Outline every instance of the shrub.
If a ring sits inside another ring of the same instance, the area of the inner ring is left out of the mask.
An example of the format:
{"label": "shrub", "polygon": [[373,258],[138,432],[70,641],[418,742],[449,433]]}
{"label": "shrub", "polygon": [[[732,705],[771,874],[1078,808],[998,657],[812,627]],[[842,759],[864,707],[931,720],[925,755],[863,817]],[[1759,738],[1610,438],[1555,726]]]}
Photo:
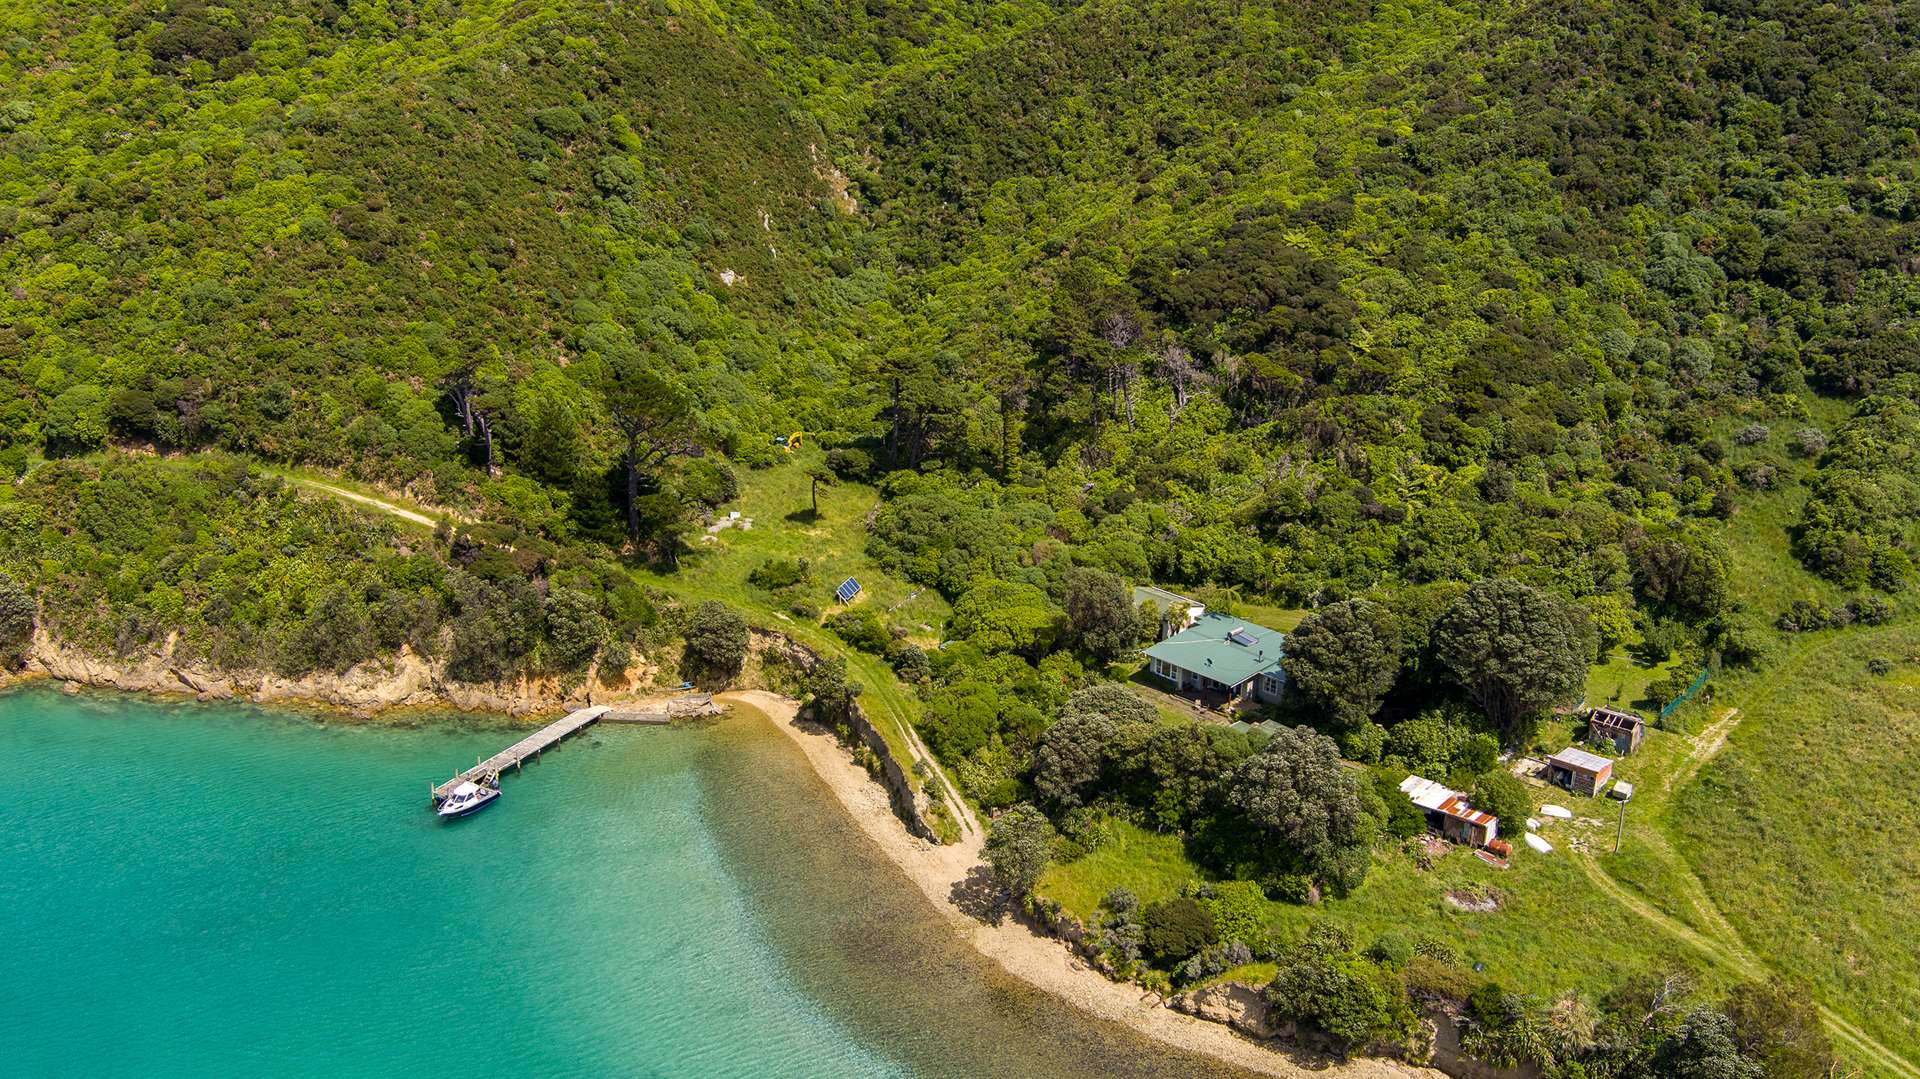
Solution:
{"label": "shrub", "polygon": [[1130,965],[1142,959],[1145,948],[1145,932],[1140,922],[1141,906],[1135,893],[1123,888],[1114,888],[1102,899],[1101,906],[1110,913],[1100,923],[1099,945],[1104,953],[1118,965]]}
{"label": "shrub", "polygon": [[954,773],[965,793],[987,809],[1000,809],[1019,801],[1021,789],[1017,776],[1023,762],[996,739],[956,762]]}
{"label": "shrub", "polygon": [[1877,596],[1868,595],[1856,598],[1848,602],[1847,607],[1853,618],[1863,625],[1876,626],[1882,625],[1890,621],[1894,613],[1894,607],[1886,600]]}
{"label": "shrub", "polygon": [[1237,940],[1225,940],[1208,947],[1195,954],[1180,965],[1178,972],[1180,979],[1185,982],[1194,982],[1217,975],[1252,962],[1254,955],[1247,945]]}
{"label": "shrub", "polygon": [[1424,814],[1399,790],[1398,786],[1389,776],[1375,772],[1374,787],[1387,811],[1382,830],[1385,835],[1400,839],[1410,838],[1424,834],[1427,826]]}
{"label": "shrub", "polygon": [[1264,893],[1274,901],[1302,904],[1314,902],[1317,898],[1311,878],[1303,874],[1291,873],[1276,873],[1262,878],[1260,883]]}
{"label": "shrub", "polygon": [[1520,834],[1524,831],[1526,818],[1531,811],[1531,801],[1523,784],[1509,772],[1497,769],[1487,773],[1475,784],[1471,799],[1475,807],[1498,817],[1501,830],[1510,834]]}
{"label": "shrub", "polygon": [[691,673],[728,679],[738,674],[744,663],[749,643],[748,628],[741,616],[728,607],[716,601],[705,601],[695,609],[685,634],[684,660]]}
{"label": "shrub", "polygon": [[567,106],[556,106],[540,110],[533,115],[534,122],[541,132],[556,139],[570,139],[582,133],[585,129],[585,120],[577,110]]}
{"label": "shrub", "polygon": [[1114,838],[1115,821],[1111,813],[1101,806],[1081,806],[1071,810],[1061,819],[1059,826],[1064,834],[1090,852],[1100,849]]}
{"label": "shrub", "polygon": [[1148,954],[1164,967],[1171,967],[1216,941],[1215,928],[1211,918],[1195,900],[1183,896],[1149,905],[1143,911],[1143,923]]}
{"label": "shrub", "polygon": [[1431,958],[1437,962],[1452,966],[1459,966],[1463,961],[1457,946],[1449,939],[1431,934],[1424,934],[1413,941],[1416,954]]}
{"label": "shrub", "polygon": [[1392,930],[1378,936],[1369,947],[1367,954],[1370,958],[1384,965],[1397,968],[1403,967],[1416,955],[1414,944],[1403,935]]}
{"label": "shrub", "polygon": [[1649,699],[1658,707],[1663,709],[1668,705],[1681,698],[1691,684],[1691,679],[1685,674],[1678,671],[1673,671],[1650,684],[1647,691]]}
{"label": "shrub", "polygon": [[1677,622],[1666,620],[1659,620],[1647,625],[1643,631],[1642,640],[1634,649],[1637,658],[1643,663],[1650,666],[1665,662],[1688,643],[1689,635],[1685,627]]}
{"label": "shrub", "polygon": [[826,466],[843,479],[861,479],[871,474],[873,466],[871,455],[861,448],[843,447],[829,450],[825,459]]}
{"label": "shrub", "polygon": [[1876,657],[1869,660],[1867,666],[1868,671],[1876,676],[1886,676],[1894,671],[1894,665],[1892,661],[1883,657]]}
{"label": "shrub", "polygon": [[891,634],[871,607],[861,606],[834,613],[827,621],[829,628],[838,636],[850,645],[864,652],[879,654],[884,652],[892,641]]}
{"label": "shrub", "polygon": [[1800,456],[1815,458],[1826,451],[1828,444],[1827,436],[1815,427],[1804,427],[1795,431],[1789,444],[1791,449]]}
{"label": "shrub", "polygon": [[1770,433],[1769,429],[1765,424],[1753,423],[1740,429],[1734,436],[1734,441],[1737,445],[1748,446],[1765,442],[1768,438]]}
{"label": "shrub", "polygon": [[1494,768],[1498,764],[1499,746],[1497,739],[1491,733],[1481,732],[1472,735],[1462,744],[1454,756],[1451,775],[1478,776]]}
{"label": "shrub", "polygon": [[1457,1005],[1463,1003],[1480,983],[1481,976],[1459,965],[1457,961],[1443,960],[1419,951],[1416,944],[1416,952],[1402,970],[1402,976],[1411,996],[1424,1000],[1449,1002]]}
{"label": "shrub", "polygon": [[1368,764],[1378,763],[1388,737],[1388,731],[1379,724],[1369,721],[1342,731],[1339,737],[1342,755],[1347,759]]}
{"label": "shrub", "polygon": [[1267,947],[1266,902],[1260,886],[1252,881],[1237,880],[1217,883],[1202,884],[1193,888],[1193,898],[1213,924],[1216,938],[1224,942],[1239,942],[1256,953],[1264,953]]}
{"label": "shrub", "polygon": [[1718,646],[1724,663],[1735,667],[1758,668],[1772,653],[1775,644],[1770,634],[1760,625],[1743,619],[1730,622],[1721,628]]}
{"label": "shrub", "polygon": [[1265,992],[1276,1016],[1325,1033],[1346,1050],[1406,1035],[1416,1020],[1403,981],[1371,959],[1352,954],[1343,940],[1316,937],[1310,932],[1308,941],[1282,955],[1276,976]]}
{"label": "shrub", "polygon": [[916,684],[926,682],[931,677],[931,663],[924,650],[918,646],[904,642],[893,642],[886,648],[885,659],[889,665],[903,681]]}
{"label": "shrub", "polygon": [[1835,613],[1824,605],[1812,600],[1802,598],[1794,601],[1776,620],[1776,627],[1786,632],[1806,632],[1834,627],[1835,623]]}
{"label": "shrub", "polygon": [[808,560],[789,560],[770,558],[749,573],[747,579],[750,584],[768,591],[775,591],[802,583],[810,577]]}
{"label": "shrub", "polygon": [[1778,485],[1779,477],[1778,469],[1774,465],[1761,461],[1744,463],[1736,471],[1736,475],[1742,484],[1751,489],[1761,491],[1772,490]]}

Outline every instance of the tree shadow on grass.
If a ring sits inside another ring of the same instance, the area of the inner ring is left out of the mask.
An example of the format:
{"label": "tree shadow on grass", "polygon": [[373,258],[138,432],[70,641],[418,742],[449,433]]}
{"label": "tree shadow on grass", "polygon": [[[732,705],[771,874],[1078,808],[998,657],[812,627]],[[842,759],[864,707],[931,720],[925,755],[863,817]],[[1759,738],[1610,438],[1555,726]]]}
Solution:
{"label": "tree shadow on grass", "polygon": [[783,519],[794,524],[810,525],[818,522],[820,517],[811,507],[800,509],[786,514]]}

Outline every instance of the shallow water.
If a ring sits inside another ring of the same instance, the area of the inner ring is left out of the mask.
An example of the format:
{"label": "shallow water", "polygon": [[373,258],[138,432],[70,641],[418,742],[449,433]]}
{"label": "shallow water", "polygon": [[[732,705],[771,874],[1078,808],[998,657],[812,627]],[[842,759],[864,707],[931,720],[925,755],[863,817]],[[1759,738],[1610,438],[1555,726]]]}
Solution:
{"label": "shallow water", "polygon": [[447,718],[405,727],[324,721],[237,706],[187,705],[31,688],[0,696],[0,1060],[7,1075],[397,1075],[472,1068],[522,1076],[1118,1076],[1231,1074],[1088,1017],[1007,977],[957,941],[905,878],[864,839],[784,737],[746,716],[684,729],[604,727],[582,735],[506,781],[502,799],[472,819],[441,825],[425,808],[428,783],[514,739],[503,725]]}

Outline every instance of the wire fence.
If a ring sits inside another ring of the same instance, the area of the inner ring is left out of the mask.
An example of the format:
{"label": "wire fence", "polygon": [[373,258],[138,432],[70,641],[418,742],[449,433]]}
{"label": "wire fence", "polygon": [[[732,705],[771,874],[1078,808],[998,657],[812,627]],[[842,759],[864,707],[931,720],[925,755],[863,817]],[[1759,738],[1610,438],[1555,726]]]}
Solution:
{"label": "wire fence", "polygon": [[1711,668],[1704,668],[1683,693],[1661,707],[1658,718],[1664,720],[1681,705],[1691,698],[1707,681],[1711,672]]}

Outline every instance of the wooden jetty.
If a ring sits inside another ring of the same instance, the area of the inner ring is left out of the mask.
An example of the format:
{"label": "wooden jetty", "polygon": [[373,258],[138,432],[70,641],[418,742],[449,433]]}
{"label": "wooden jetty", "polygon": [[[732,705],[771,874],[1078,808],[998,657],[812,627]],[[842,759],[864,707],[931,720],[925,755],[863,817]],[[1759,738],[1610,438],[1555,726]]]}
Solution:
{"label": "wooden jetty", "polygon": [[484,774],[498,775],[508,768],[517,768],[554,745],[606,716],[612,710],[607,706],[596,706],[576,710],[518,741],[506,749],[478,763],[473,767],[432,788],[432,801],[436,805],[443,800],[462,782],[475,781]]}

